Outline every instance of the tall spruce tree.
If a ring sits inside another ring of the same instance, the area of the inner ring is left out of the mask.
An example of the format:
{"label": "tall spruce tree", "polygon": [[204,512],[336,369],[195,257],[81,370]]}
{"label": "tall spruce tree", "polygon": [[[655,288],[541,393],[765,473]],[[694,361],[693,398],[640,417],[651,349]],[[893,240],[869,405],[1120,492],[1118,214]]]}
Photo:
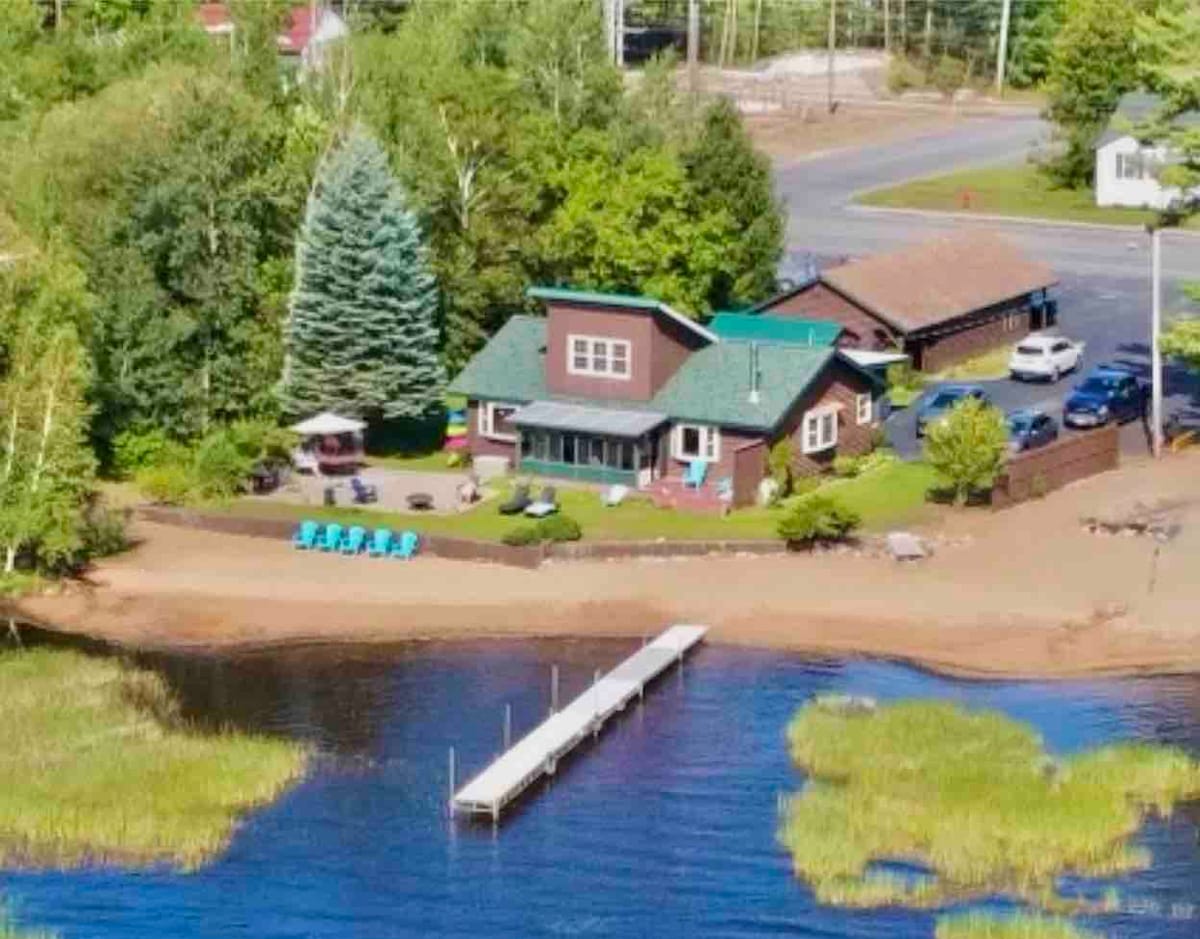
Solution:
{"label": "tall spruce tree", "polygon": [[417,220],[408,209],[382,150],[369,135],[357,129],[328,157],[311,196],[297,248],[295,285],[285,335],[287,359],[282,390],[283,409],[293,417],[327,409],[359,416],[371,422],[423,421],[440,410],[446,376],[438,354],[437,291]]}

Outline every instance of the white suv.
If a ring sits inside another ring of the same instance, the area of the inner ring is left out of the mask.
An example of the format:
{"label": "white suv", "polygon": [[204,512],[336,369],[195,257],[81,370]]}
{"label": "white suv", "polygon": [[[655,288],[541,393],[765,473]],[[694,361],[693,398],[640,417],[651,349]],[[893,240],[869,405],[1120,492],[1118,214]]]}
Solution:
{"label": "white suv", "polygon": [[1061,336],[1033,333],[1015,347],[1009,362],[1009,371],[1012,378],[1025,380],[1044,379],[1055,382],[1064,374],[1075,369],[1080,365],[1084,346]]}

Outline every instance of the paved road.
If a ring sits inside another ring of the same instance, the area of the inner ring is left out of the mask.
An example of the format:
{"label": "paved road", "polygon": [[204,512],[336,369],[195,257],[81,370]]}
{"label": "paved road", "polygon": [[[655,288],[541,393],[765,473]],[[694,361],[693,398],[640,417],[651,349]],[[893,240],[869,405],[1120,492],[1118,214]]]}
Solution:
{"label": "paved road", "polygon": [[[1047,132],[1044,123],[1030,117],[968,121],[958,127],[894,143],[831,154],[777,168],[777,187],[788,209],[788,258],[783,267],[784,276],[802,268],[806,255],[824,258],[870,254],[968,225],[986,224],[1004,232],[1033,255],[1047,260],[1059,274],[1060,329],[1087,344],[1084,369],[1100,362],[1119,362],[1148,377],[1149,323],[1149,249],[1147,237],[1132,231],[926,217],[869,212],[850,205],[855,192],[919,176],[948,172],[968,165],[1019,159]],[[1168,233],[1164,238],[1163,260],[1165,308],[1168,312],[1183,307],[1178,281],[1187,278],[1200,279],[1200,236]],[[1006,410],[1037,405],[1060,416],[1062,399],[1075,382],[1069,377],[1055,386],[1001,381],[988,384],[995,401]],[[1166,368],[1167,414],[1182,409],[1200,413],[1200,383],[1183,369]],[[918,452],[911,412],[900,412],[889,421],[889,434],[902,453]],[[1131,427],[1122,437],[1130,448],[1144,447],[1144,436]]]}

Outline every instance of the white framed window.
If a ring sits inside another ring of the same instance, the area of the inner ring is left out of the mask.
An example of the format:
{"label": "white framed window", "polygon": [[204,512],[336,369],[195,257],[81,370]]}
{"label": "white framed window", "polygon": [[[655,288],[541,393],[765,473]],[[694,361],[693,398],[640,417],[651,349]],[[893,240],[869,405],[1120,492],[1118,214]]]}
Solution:
{"label": "white framed window", "polygon": [[836,406],[832,405],[813,409],[804,414],[802,432],[802,451],[806,454],[816,453],[835,447],[838,439],[838,411]]}
{"label": "white framed window", "polygon": [[631,343],[626,340],[572,334],[568,337],[567,368],[569,374],[627,380],[631,378]]}
{"label": "white framed window", "polygon": [[480,435],[492,440],[504,442],[515,442],[517,438],[516,428],[511,423],[510,419],[513,413],[518,409],[518,405],[491,401],[485,401],[479,403],[478,414],[478,430]]}
{"label": "white framed window", "polygon": [[873,416],[873,399],[870,393],[856,394],[855,401],[855,405],[856,421],[858,425],[863,425],[871,423]]}
{"label": "white framed window", "polygon": [[683,461],[701,460],[707,462],[715,462],[719,460],[720,452],[720,433],[717,427],[693,424],[677,424],[673,431],[673,456],[677,459]]}
{"label": "white framed window", "polygon": [[1147,161],[1144,155],[1140,152],[1125,154],[1119,152],[1116,156],[1116,175],[1118,179],[1133,180],[1140,180],[1147,177]]}

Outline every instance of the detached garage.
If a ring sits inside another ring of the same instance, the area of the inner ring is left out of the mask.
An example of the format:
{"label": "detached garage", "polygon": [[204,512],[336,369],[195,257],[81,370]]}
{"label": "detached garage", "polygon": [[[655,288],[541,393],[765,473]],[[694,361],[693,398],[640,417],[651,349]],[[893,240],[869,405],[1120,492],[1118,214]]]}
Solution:
{"label": "detached garage", "polygon": [[837,344],[844,347],[878,351],[899,349],[911,357],[916,368],[933,371],[1023,337],[1030,331],[1052,325],[1056,308],[1047,291],[1058,282],[1048,265],[1027,258],[1014,244],[992,232],[972,230],[941,237],[893,252],[853,261],[823,271],[817,278],[757,305],[755,312],[837,322],[845,329]]}

